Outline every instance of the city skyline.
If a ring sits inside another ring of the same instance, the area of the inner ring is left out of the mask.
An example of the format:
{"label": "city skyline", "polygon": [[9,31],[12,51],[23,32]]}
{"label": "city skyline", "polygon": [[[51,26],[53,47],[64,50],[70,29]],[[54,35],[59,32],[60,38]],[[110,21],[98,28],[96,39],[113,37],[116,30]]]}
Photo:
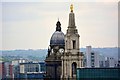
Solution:
{"label": "city skyline", "polygon": [[[65,35],[66,31],[66,30],[68,26],[68,15],[70,11],[69,6],[72,3],[68,2],[67,3],[63,2],[61,3],[49,2],[44,2],[34,3],[24,2],[20,3],[16,2],[10,2],[6,3],[2,3],[2,21],[3,25],[2,30],[2,46],[1,50],[18,49],[38,49],[43,48],[47,49],[50,41],[51,36],[54,32],[56,27],[56,22],[58,21],[58,17],[61,24],[61,28]],[[76,2],[73,3],[75,16],[76,22],[76,27],[78,28],[78,32],[80,35],[80,47],[85,47],[88,45],[90,45],[94,47],[117,47],[118,45],[118,8],[117,3],[113,2],[83,2],[75,3]]]}

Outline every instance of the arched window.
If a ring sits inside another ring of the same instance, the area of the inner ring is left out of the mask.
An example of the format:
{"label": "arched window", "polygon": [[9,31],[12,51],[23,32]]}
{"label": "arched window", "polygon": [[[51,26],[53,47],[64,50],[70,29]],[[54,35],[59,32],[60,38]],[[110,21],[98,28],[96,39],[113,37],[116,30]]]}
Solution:
{"label": "arched window", "polygon": [[73,62],[72,65],[72,75],[76,74],[77,65],[76,62]]}

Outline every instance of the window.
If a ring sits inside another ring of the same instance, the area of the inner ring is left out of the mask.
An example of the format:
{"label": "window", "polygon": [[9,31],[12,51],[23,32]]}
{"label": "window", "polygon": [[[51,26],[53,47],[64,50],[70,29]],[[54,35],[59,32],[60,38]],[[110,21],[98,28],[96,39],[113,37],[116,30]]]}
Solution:
{"label": "window", "polygon": [[36,65],[36,72],[39,72],[39,69]]}
{"label": "window", "polygon": [[91,59],[91,62],[94,62],[94,59]]}
{"label": "window", "polygon": [[91,53],[91,55],[94,55],[94,53]]}
{"label": "window", "polygon": [[94,67],[94,62],[92,62],[91,65],[91,67]]}
{"label": "window", "polygon": [[73,49],[77,48],[76,47],[76,42],[77,41],[73,40]]}

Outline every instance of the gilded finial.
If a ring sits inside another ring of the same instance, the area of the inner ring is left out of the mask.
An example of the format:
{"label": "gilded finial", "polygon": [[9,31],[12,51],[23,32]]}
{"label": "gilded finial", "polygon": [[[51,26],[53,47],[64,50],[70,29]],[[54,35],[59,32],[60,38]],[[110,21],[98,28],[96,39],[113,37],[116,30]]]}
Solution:
{"label": "gilded finial", "polygon": [[71,11],[72,13],[73,11],[73,5],[72,3],[70,7]]}

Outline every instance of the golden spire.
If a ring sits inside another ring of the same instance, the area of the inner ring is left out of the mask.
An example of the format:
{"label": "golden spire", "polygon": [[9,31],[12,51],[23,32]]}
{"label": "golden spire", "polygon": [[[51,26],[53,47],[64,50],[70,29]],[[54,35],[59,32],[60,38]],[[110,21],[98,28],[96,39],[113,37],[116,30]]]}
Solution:
{"label": "golden spire", "polygon": [[70,7],[71,11],[72,13],[73,11],[73,5],[72,3]]}

